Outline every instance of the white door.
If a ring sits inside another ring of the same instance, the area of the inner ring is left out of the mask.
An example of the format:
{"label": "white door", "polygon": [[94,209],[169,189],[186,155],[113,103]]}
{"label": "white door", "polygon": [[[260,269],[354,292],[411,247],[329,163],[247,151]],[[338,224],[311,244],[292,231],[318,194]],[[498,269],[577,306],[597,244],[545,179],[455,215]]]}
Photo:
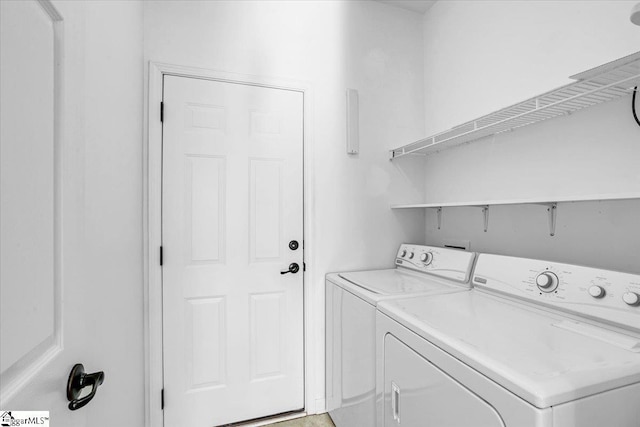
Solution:
{"label": "white door", "polygon": [[[139,147],[121,153],[117,150],[127,144],[140,146],[141,112],[141,93],[126,95],[130,87],[139,87],[135,77],[130,85],[121,85],[122,77],[111,78],[102,61],[124,67],[119,71],[140,68],[130,50],[119,54],[125,35],[106,40],[113,32],[110,24],[90,29],[100,19],[111,23],[111,17],[129,16],[138,9],[87,2],[8,1],[0,0],[0,409],[0,419],[4,410],[49,411],[51,427],[81,427],[142,426],[144,394],[142,315],[141,193],[140,179],[131,182],[132,190],[120,191],[116,173],[106,172],[116,164],[125,166],[124,177],[135,176]],[[89,374],[104,370],[104,382],[88,405],[74,411],[68,409],[66,387],[71,368],[81,362]],[[108,232],[121,225],[125,228],[114,235]],[[133,319],[128,331],[123,325]],[[110,107],[127,105],[119,111]],[[136,24],[127,23],[127,30]]]}
{"label": "white door", "polygon": [[[303,409],[303,114],[303,98],[300,92],[209,80],[164,76],[162,240],[163,244],[163,312],[164,414],[166,427],[192,426],[208,427]],[[298,265],[297,273],[280,274],[294,263]]]}

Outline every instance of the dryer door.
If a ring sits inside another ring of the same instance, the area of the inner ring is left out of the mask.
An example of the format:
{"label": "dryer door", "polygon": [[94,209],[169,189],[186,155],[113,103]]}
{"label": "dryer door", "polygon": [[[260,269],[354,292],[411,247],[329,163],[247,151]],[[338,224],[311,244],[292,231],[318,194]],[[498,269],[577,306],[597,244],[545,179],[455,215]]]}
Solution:
{"label": "dryer door", "polygon": [[427,426],[450,427],[472,426],[477,427],[505,427],[504,423],[495,409],[392,335],[387,333],[384,340],[384,427],[422,427]]}

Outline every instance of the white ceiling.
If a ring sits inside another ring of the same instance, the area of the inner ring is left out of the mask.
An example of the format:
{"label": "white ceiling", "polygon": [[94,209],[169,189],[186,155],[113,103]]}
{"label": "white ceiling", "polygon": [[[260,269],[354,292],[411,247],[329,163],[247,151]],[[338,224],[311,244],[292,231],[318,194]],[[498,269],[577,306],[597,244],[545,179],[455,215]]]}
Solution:
{"label": "white ceiling", "polygon": [[376,0],[378,1],[387,4],[402,8],[408,10],[423,14],[436,3],[437,0]]}

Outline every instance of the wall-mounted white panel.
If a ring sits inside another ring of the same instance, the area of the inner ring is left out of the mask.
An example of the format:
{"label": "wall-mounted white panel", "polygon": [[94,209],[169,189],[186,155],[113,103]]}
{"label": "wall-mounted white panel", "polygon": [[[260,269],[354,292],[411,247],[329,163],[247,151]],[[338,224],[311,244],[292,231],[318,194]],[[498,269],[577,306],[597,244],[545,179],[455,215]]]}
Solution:
{"label": "wall-mounted white panel", "polygon": [[0,305],[0,369],[3,387],[7,385],[7,375],[12,377],[23,374],[33,367],[28,364],[55,344],[56,322],[56,259],[56,153],[54,132],[55,72],[54,31],[52,19],[36,1],[17,2],[1,2],[0,89],[1,94],[0,120],[2,124],[0,133],[1,183],[0,200],[1,268]]}
{"label": "wall-mounted white panel", "polygon": [[250,223],[251,261],[256,262],[276,259],[280,258],[280,251],[282,239],[281,225],[282,191],[282,161],[267,159],[250,159]]}
{"label": "wall-mounted white panel", "polygon": [[224,232],[225,214],[225,190],[226,186],[225,163],[225,157],[187,155],[186,160],[186,187],[185,195],[188,199],[185,204],[186,236],[189,241],[186,247],[191,249],[191,256],[187,263],[218,262],[224,262],[225,246]]}
{"label": "wall-mounted white panel", "polygon": [[187,330],[188,331],[186,364],[189,390],[196,392],[200,389],[208,389],[212,387],[223,386],[225,381],[227,340],[226,339],[226,302],[224,297],[215,297],[213,298],[191,298],[186,300]]}
{"label": "wall-mounted white panel", "polygon": [[285,361],[282,349],[286,345],[285,338],[282,334],[284,330],[285,302],[285,296],[284,292],[263,294],[255,294],[250,296],[251,342],[250,352],[251,358],[251,380],[260,380],[275,377],[283,374],[282,365]]}
{"label": "wall-mounted white panel", "polygon": [[347,154],[359,154],[359,99],[357,90],[353,89],[347,89],[346,94],[347,124],[346,143],[347,141]]}

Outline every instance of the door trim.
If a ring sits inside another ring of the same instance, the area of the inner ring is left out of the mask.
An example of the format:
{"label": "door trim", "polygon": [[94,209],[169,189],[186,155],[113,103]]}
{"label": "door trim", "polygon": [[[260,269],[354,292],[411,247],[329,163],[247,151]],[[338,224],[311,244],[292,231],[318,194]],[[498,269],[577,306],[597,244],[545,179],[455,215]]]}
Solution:
{"label": "door trim", "polygon": [[306,82],[229,72],[150,61],[148,79],[148,103],[145,107],[147,123],[143,147],[143,192],[144,309],[145,407],[145,427],[163,426],[163,414],[160,403],[163,385],[162,344],[162,273],[159,250],[161,241],[162,124],[160,120],[160,103],[163,98],[163,77],[167,75],[214,80],[218,81],[297,91],[303,93],[303,181],[304,261],[307,267],[303,277],[304,286],[303,301],[304,333],[304,397],[305,411],[311,414],[324,411],[323,391],[324,379],[318,374],[323,372],[323,347],[324,339],[322,329],[313,326],[322,323],[323,307],[311,302],[322,301],[323,290],[321,281],[313,284],[315,257],[314,179],[314,159],[312,123],[312,86]]}

